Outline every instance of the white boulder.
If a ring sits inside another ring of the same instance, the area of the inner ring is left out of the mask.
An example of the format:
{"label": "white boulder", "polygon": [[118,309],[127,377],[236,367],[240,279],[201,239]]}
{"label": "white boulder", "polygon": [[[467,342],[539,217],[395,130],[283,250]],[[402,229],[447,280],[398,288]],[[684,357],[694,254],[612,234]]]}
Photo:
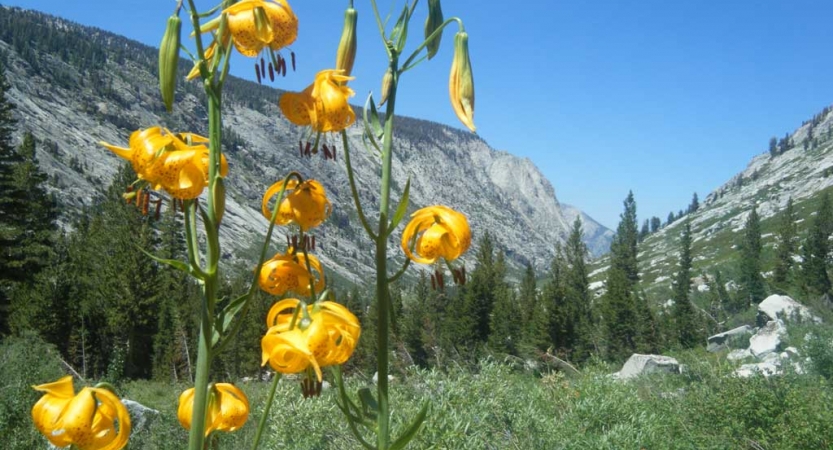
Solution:
{"label": "white boulder", "polygon": [[749,351],[757,358],[762,359],[767,353],[771,353],[780,350],[782,343],[782,338],[786,336],[786,328],[783,322],[779,319],[770,321],[764,326],[757,331],[757,333],[750,338],[749,347]]}
{"label": "white boulder", "polygon": [[784,320],[800,320],[809,322],[820,323],[822,322],[821,318],[812,314],[809,308],[801,304],[787,296],[774,294],[768,297],[758,305],[758,321],[759,325],[780,318]]}
{"label": "white boulder", "polygon": [[675,358],[659,355],[653,355],[633,354],[623,366],[621,370],[613,376],[621,380],[628,380],[645,374],[654,373],[665,373],[678,374],[682,372],[682,367]]}

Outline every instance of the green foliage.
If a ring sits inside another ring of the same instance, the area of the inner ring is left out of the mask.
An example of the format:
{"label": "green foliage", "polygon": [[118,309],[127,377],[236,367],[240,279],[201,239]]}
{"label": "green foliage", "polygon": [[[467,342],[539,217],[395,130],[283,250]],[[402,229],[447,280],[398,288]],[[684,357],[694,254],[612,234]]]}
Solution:
{"label": "green foliage", "polygon": [[824,378],[829,381],[833,381],[833,332],[830,328],[818,327],[813,327],[811,331],[806,335],[802,348],[803,353],[809,358],[809,369],[815,374]]}
{"label": "green foliage", "polygon": [[831,282],[827,272],[828,254],[830,250],[829,238],[833,229],[833,212],[828,194],[826,191],[823,196],[816,216],[802,246],[802,279],[806,292],[812,295],[822,295],[831,291]]}
{"label": "green foliage", "polygon": [[778,229],[778,244],[776,254],[775,268],[773,274],[773,283],[777,286],[782,286],[788,281],[793,264],[793,255],[796,251],[797,244],[796,240],[798,233],[797,227],[795,223],[796,219],[794,206],[792,198],[790,198],[785,208],[780,215]]}
{"label": "green foliage", "polygon": [[754,205],[745,222],[743,239],[740,245],[740,273],[739,292],[737,297],[738,303],[735,307],[735,312],[744,309],[750,305],[756,305],[765,298],[766,290],[761,272],[762,263],[761,259],[762,247],[760,218]]}
{"label": "green foliage", "polygon": [[691,348],[699,343],[700,337],[698,319],[690,299],[692,256],[691,251],[692,241],[690,220],[686,220],[680,240],[680,252],[679,269],[673,285],[674,297],[674,307],[673,312],[674,330],[678,343],[685,348]]}
{"label": "green foliage", "polygon": [[48,344],[32,333],[26,333],[20,337],[12,336],[0,341],[0,388],[3,392],[0,396],[0,442],[3,442],[4,448],[17,449],[43,448],[46,442],[37,432],[32,423],[30,412],[32,407],[41,395],[30,386],[54,381],[63,375],[58,354],[55,348]]}

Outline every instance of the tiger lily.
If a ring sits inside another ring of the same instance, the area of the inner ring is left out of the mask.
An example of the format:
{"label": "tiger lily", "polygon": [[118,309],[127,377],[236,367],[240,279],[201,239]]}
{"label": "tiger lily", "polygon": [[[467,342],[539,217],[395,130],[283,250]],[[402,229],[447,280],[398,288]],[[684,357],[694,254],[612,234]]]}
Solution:
{"label": "tiger lily", "polygon": [[[284,299],[273,305],[267,316],[267,324],[270,328],[262,339],[262,365],[269,363],[274,370],[285,374],[302,372],[312,367],[320,383],[322,379],[321,367],[343,364],[352,355],[361,333],[359,320],[344,306],[335,302],[325,301],[304,307],[298,299]],[[303,308],[296,317],[295,308]],[[293,328],[293,316],[296,320]]]}
{"label": "tiger lily", "polygon": [[344,83],[355,78],[343,75],[343,70],[329,69],[320,71],[315,77],[315,81],[300,93],[288,92],[282,94],[279,100],[279,107],[288,120],[298,126],[309,126],[318,133],[328,132],[337,132],[345,129],[355,122],[355,113],[347,100],[354,95],[354,91],[348,87]]}
{"label": "tiger lily", "polygon": [[[249,403],[247,397],[240,389],[229,383],[215,383],[210,386],[205,433],[207,437],[212,431],[232,432],[242,427],[248,419],[249,411]],[[179,422],[186,430],[190,430],[192,417],[195,388],[186,389],[180,396],[177,414]]]}
{"label": "tiger lily", "polygon": [[55,447],[65,447],[73,445],[80,450],[118,450],[126,447],[131,430],[130,418],[126,408],[112,392],[106,389],[85,387],[75,395],[71,376],[65,376],[57,381],[32,387],[38,391],[45,393],[32,408],[32,416],[36,427]]}
{"label": "tiger lily", "polygon": [[[208,184],[209,148],[205,145],[209,139],[192,133],[173,133],[159,127],[152,127],[142,130],[137,130],[131,134],[128,148],[119,147],[103,142],[99,143],[130,162],[139,179],[147,181],[156,190],[163,189],[176,199],[192,199],[198,197]],[[222,156],[220,174],[224,177],[228,172],[228,165],[224,155]]]}
{"label": "tiger lily", "polygon": [[[456,259],[467,251],[471,243],[471,231],[466,217],[461,213],[442,205],[436,205],[423,208],[413,213],[410,220],[403,233],[401,243],[402,248],[408,258],[417,263],[430,264],[435,262],[441,257],[448,261]],[[411,246],[415,238],[415,243],[413,253]]]}
{"label": "tiger lily", "polygon": [[314,255],[308,255],[309,266],[318,273],[317,279],[307,269],[307,259],[303,253],[296,253],[291,246],[285,254],[279,253],[263,264],[259,276],[259,285],[261,289],[273,295],[282,295],[289,291],[305,296],[310,294],[310,282],[313,281],[315,290],[320,293],[325,283],[323,270],[319,260]]}
{"label": "tiger lily", "polygon": [[[309,179],[300,184],[294,179],[287,182],[284,198],[279,207],[275,223],[279,225],[285,225],[293,222],[298,224],[304,231],[319,225],[330,215],[332,208],[331,204],[327,198],[324,188],[318,181]],[[262,203],[262,213],[268,220],[272,220],[272,212],[269,207],[269,202],[283,187],[284,183],[282,179],[269,187],[264,195]]]}

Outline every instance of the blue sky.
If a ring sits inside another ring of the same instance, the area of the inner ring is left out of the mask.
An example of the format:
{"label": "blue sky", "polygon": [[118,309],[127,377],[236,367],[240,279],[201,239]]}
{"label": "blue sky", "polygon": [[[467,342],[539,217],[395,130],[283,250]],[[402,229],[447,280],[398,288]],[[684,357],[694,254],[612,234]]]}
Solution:
{"label": "blue sky", "polygon": [[[833,26],[833,2],[826,0],[630,0],[485,2],[481,0],[443,0],[444,14],[462,17],[469,35],[476,82],[476,122],[479,135],[494,147],[532,160],[554,185],[559,201],[576,205],[608,227],[615,228],[628,190],[634,190],[640,221],[655,215],[665,220],[669,212],[685,208],[695,191],[701,198],[742,169],[754,154],[765,152],[770,136],[781,137],[833,101]],[[159,43],[166,19],[176,3],[172,0],[130,0],[108,1],[0,0],[4,4],[39,10],[121,34],[155,46]],[[299,91],[310,83],[315,72],[333,65],[346,0],[289,0],[300,21],[299,39],[292,47],[298,57],[298,71],[275,83],[275,87]],[[448,104],[447,83],[453,31],[445,34],[443,48],[436,58],[405,75],[396,107],[399,113],[461,127]],[[361,19],[355,87],[360,104],[370,90],[377,91],[386,64],[368,0],[354,0]],[[255,77],[251,60],[235,60],[233,73],[246,78]],[[419,13],[413,37],[421,35],[423,13]],[[400,0],[378,2],[383,9],[394,4],[401,8]],[[208,9],[214,4],[198,0],[198,7]]]}

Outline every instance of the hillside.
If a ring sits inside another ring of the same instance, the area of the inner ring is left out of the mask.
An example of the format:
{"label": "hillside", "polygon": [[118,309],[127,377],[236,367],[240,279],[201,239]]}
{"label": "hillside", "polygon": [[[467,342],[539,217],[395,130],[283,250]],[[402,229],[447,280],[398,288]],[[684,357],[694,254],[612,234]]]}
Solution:
{"label": "hillside", "polygon": [[[102,30],[86,27],[32,11],[0,6],[0,57],[11,85],[9,100],[16,104],[20,132],[31,131],[40,142],[39,165],[49,175],[51,191],[56,194],[62,207],[61,226],[70,227],[73,219],[100,198],[120,164],[119,159],[96,144],[100,140],[124,145],[133,130],[160,124],[173,129],[205,133],[206,113],[199,83],[179,83],[176,111],[167,115],[157,93],[156,66],[157,50]],[[411,180],[411,210],[438,202],[451,205],[468,215],[476,242],[486,231],[493,234],[516,270],[528,262],[542,272],[552,259],[556,242],[563,241],[573,217],[581,212],[561,207],[552,185],[530,161],[493,149],[476,135],[436,123],[403,117],[397,119],[394,188],[394,198],[398,198],[409,176]],[[232,77],[227,83],[224,143],[231,169],[227,212],[221,232],[226,259],[252,259],[254,245],[266,232],[266,223],[259,214],[261,197],[266,187],[293,169],[322,181],[336,207],[330,222],[320,230],[320,256],[326,266],[348,280],[359,281],[372,273],[372,260],[352,206],[342,158],[335,162],[299,156],[298,144],[303,132],[286,121],[277,111],[278,90]],[[377,208],[376,188],[362,181],[378,179],[379,161],[364,150],[358,125],[348,131],[362,197],[369,212]],[[585,215],[588,247],[597,255],[607,250],[612,233]],[[184,61],[180,66],[182,76],[191,65]],[[402,258],[394,247],[391,257]]]}
{"label": "hillside", "polygon": [[[799,234],[803,235],[809,223],[807,219],[815,214],[821,194],[833,184],[833,118],[833,112],[827,107],[784,138],[784,148],[776,157],[768,152],[754,156],[745,169],[711,192],[696,211],[685,216],[691,220],[693,242],[692,250],[694,258],[695,289],[705,290],[703,274],[711,275],[716,268],[725,272],[731,288],[739,257],[737,246],[741,239],[745,221],[754,204],[762,222],[764,277],[770,277],[775,242],[776,217],[784,208],[791,197],[795,206]],[[649,294],[653,293],[655,298],[670,293],[671,281],[676,270],[679,256],[678,244],[685,218],[664,225],[661,229],[647,237],[639,246],[639,263],[642,285]],[[603,290],[604,274],[608,265],[606,257],[594,262],[592,284],[599,294]],[[794,259],[800,260],[800,255],[794,255]]]}

